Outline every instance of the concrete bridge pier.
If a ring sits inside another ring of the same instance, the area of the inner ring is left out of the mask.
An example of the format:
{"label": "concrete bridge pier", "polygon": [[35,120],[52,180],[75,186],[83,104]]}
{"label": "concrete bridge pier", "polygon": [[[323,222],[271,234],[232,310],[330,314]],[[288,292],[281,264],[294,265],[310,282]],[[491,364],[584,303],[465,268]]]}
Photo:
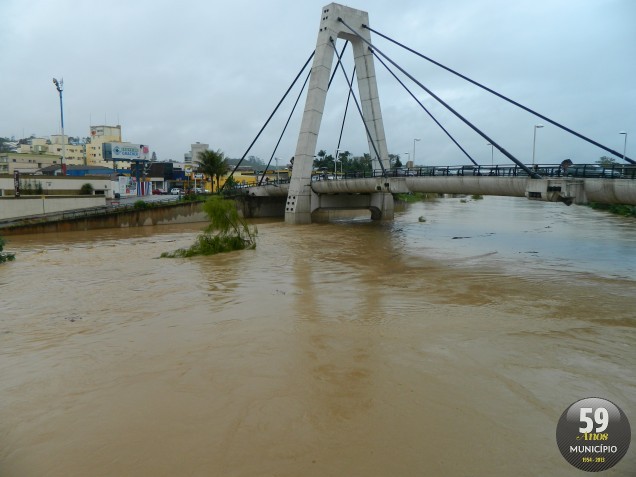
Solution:
{"label": "concrete bridge pier", "polygon": [[587,199],[585,191],[585,184],[583,179],[559,178],[557,179],[538,179],[528,180],[526,187],[525,196],[530,200],[539,200],[553,202],[562,202],[567,205],[576,204],[583,204],[587,203]]}
{"label": "concrete bridge pier", "polygon": [[394,199],[392,194],[388,192],[376,192],[367,194],[322,194],[312,193],[312,202],[311,211],[313,216],[320,215],[321,211],[346,210],[370,210],[372,220],[394,220]]}
{"label": "concrete bridge pier", "polygon": [[370,208],[372,220],[394,220],[394,199],[392,193],[378,192],[370,195]]}
{"label": "concrete bridge pier", "polygon": [[[366,127],[369,149],[374,169],[383,168],[388,169],[390,165],[379,99],[373,56],[366,44],[338,20],[343,19],[349,24],[370,44],[371,38],[369,30],[361,26],[369,24],[368,13],[335,3],[331,3],[322,9],[320,23],[303,116],[297,142],[293,169],[285,211],[285,222],[289,224],[310,224],[315,200],[311,191],[311,178],[319,131],[326,102],[329,80],[333,66],[335,41],[340,38],[350,41],[352,47],[363,119]],[[376,199],[376,204],[383,217],[389,214],[388,199]],[[334,208],[347,209],[343,206]]]}

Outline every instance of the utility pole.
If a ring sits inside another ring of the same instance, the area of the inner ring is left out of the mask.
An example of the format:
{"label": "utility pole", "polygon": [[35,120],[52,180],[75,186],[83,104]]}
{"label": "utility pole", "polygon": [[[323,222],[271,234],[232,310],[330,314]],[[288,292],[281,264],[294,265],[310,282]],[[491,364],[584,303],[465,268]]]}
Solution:
{"label": "utility pole", "polygon": [[59,94],[60,101],[61,123],[62,144],[62,148],[61,171],[62,175],[66,175],[65,152],[65,148],[66,142],[64,130],[63,102],[63,97],[62,93],[63,89],[63,78],[59,81],[55,78],[53,78],[53,82]]}

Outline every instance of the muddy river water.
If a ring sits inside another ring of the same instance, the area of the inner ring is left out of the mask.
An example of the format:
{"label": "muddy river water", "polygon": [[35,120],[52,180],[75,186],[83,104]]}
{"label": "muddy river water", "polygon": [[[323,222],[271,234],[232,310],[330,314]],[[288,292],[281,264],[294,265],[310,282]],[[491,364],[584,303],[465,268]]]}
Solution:
{"label": "muddy river water", "polygon": [[[555,443],[555,427],[561,414],[573,401],[592,396],[607,398],[622,408],[636,429],[636,221],[581,207],[503,198],[451,199],[409,204],[390,224],[343,218],[328,224],[289,227],[280,222],[260,222],[257,249],[195,259],[158,259],[162,252],[190,245],[202,225],[194,224],[9,237],[5,249],[17,253],[16,261],[0,265],[0,477],[49,476],[575,476],[584,474],[563,460]],[[636,475],[635,443],[622,461],[604,474],[614,476]]]}

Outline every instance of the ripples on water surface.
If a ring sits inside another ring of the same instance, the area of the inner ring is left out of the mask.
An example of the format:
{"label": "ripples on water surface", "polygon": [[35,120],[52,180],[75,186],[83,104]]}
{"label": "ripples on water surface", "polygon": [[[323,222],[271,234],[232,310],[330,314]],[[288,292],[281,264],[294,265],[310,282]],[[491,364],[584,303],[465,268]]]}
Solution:
{"label": "ripples on water surface", "polygon": [[[158,259],[159,253],[190,245],[200,226],[194,225],[11,237],[7,249],[17,252],[17,260],[0,266],[0,476],[242,475],[485,475],[492,476],[579,475],[557,452],[554,435],[559,415],[570,403],[587,396],[603,396],[621,406],[633,422],[636,415],[635,299],[635,222],[585,208],[488,197],[480,201],[453,199],[413,204],[388,224],[351,220],[297,227],[262,221],[257,250],[184,260]],[[609,475],[634,475],[634,446]]]}

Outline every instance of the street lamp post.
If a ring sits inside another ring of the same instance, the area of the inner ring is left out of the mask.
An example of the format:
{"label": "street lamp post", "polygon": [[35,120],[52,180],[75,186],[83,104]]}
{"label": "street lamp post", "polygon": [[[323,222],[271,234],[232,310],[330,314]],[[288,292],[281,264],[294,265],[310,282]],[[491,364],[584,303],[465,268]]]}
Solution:
{"label": "street lamp post", "polygon": [[342,150],[340,149],[336,149],[335,153],[334,164],[334,180],[337,179],[337,163],[339,162],[338,155],[338,153]]}
{"label": "street lamp post", "polygon": [[63,89],[63,78],[59,81],[55,78],[53,78],[53,82],[56,88],[59,93],[60,102],[61,122],[62,145],[62,149],[61,170],[62,175],[66,175],[65,166],[65,140],[64,127],[63,104],[63,97],[62,93]]}
{"label": "street lamp post", "polygon": [[275,161],[276,165],[277,179],[277,183],[281,184],[280,183],[280,179],[278,163],[279,160],[276,156]]}
{"label": "street lamp post", "polygon": [[543,128],[544,126],[540,124],[534,126],[534,132],[533,147],[532,166],[534,166],[535,162],[535,158],[536,140],[536,132],[538,128]]}
{"label": "street lamp post", "polygon": [[421,140],[417,138],[414,138],[413,143],[413,156],[412,154],[413,160],[414,166],[415,164],[415,144]]}
{"label": "street lamp post", "polygon": [[491,146],[491,166],[494,166],[494,145],[490,143],[487,143],[487,146]]}
{"label": "street lamp post", "polygon": [[623,160],[626,160],[626,153],[627,135],[628,135],[626,131],[620,131],[618,134],[626,136],[624,138],[624,145],[623,156]]}

